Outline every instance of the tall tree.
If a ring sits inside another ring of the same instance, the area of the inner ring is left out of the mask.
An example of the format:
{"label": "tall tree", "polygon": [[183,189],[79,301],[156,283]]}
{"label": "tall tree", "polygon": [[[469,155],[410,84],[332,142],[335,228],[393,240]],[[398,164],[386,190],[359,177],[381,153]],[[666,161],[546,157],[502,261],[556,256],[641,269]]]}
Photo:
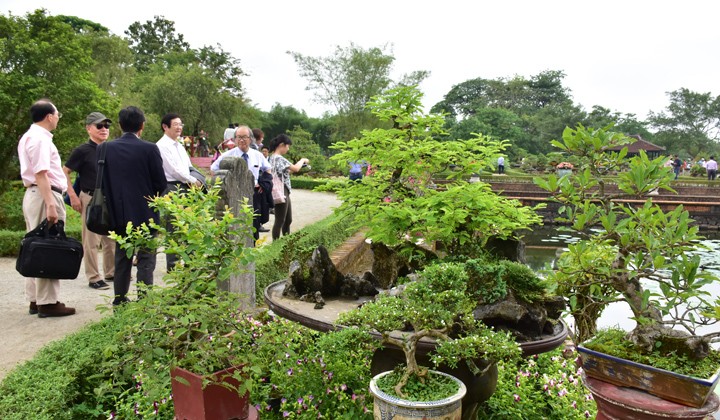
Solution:
{"label": "tall tree", "polygon": [[[117,109],[117,102],[98,87],[91,71],[95,63],[87,50],[87,43],[71,26],[58,17],[48,16],[45,10],[37,10],[22,17],[0,15],[0,161],[17,163],[16,156],[17,141],[30,124],[28,109],[35,100],[45,97],[52,99],[64,116],[54,134],[54,140],[63,158],[67,157],[71,149],[87,138],[82,122],[89,111],[96,110],[110,113]],[[11,176],[17,176],[17,166],[5,164],[0,166],[0,178],[5,179]]]}
{"label": "tall tree", "polygon": [[704,93],[693,92],[685,88],[681,88],[667,93],[670,103],[664,112],[649,112],[648,121],[656,130],[657,143],[666,146],[670,152],[674,153],[684,151],[694,156],[703,153],[707,153],[717,149],[717,143],[720,139],[720,97],[713,96],[710,92]]}
{"label": "tall tree", "polygon": [[[471,124],[463,121],[476,119],[477,113],[484,113],[481,117],[486,125],[486,133],[509,134],[513,137],[508,139],[516,146],[533,153],[545,153],[549,151],[549,141],[560,137],[564,128],[569,125],[573,126],[585,116],[581,109],[573,104],[569,90],[561,84],[565,76],[562,71],[548,70],[527,78],[521,77],[490,79],[478,78],[469,80],[452,87],[442,101],[433,106],[432,112],[444,112],[449,126]],[[511,133],[501,126],[507,123],[507,118],[495,119],[499,126],[493,126],[492,119],[488,119],[490,109],[507,111],[519,117],[522,121],[513,123],[525,132],[521,135],[515,130]],[[519,153],[517,150],[508,149],[509,154]]]}
{"label": "tall tree", "polygon": [[351,43],[349,47],[336,47],[333,55],[326,57],[318,57],[306,56],[297,52],[288,51],[298,65],[300,73],[309,83],[306,89],[314,92],[314,98],[316,102],[332,106],[340,117],[336,132],[340,138],[348,139],[359,134],[361,129],[372,127],[377,121],[366,108],[371,98],[396,85],[416,85],[428,76],[428,71],[417,71],[404,75],[395,83],[390,76],[392,65],[395,59],[391,51],[387,52],[387,46],[364,49]]}
{"label": "tall tree", "polygon": [[138,71],[145,71],[163,55],[170,52],[183,52],[189,50],[190,46],[184,39],[184,35],[176,33],[174,22],[166,19],[162,16],[155,16],[153,21],[148,20],[144,23],[136,22],[132,23],[125,32],[128,37],[130,43],[130,47],[135,54],[136,62],[135,64]]}

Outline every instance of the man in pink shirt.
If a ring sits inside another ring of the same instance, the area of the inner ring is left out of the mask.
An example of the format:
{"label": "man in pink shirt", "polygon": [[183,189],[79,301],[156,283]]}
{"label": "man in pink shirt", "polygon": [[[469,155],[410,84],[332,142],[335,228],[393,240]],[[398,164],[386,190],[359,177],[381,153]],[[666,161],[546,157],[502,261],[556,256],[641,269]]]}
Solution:
{"label": "man in pink shirt", "polygon": [[[23,211],[27,231],[33,230],[46,218],[51,225],[60,220],[64,221],[66,214],[62,194],[67,187],[67,179],[63,171],[58,151],[52,140],[51,131],[55,129],[62,115],[48,99],[42,99],[31,105],[30,112],[33,123],[19,141],[18,150],[22,180],[26,190],[23,201]],[[30,302],[29,314],[38,314],[39,318],[65,316],[75,314],[75,309],[66,306],[58,300],[60,282],[56,279],[26,278],[26,296]]]}

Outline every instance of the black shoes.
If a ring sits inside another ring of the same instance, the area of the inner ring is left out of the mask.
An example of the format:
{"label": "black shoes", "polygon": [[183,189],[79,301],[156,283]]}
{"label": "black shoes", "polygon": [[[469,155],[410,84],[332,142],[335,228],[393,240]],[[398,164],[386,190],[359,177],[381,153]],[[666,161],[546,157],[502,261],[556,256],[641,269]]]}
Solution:
{"label": "black shoes", "polygon": [[270,232],[270,229],[263,227],[265,226],[261,226],[258,228],[258,232]]}
{"label": "black shoes", "polygon": [[30,302],[29,309],[29,314],[32,315],[38,314],[38,307],[36,303],[37,302]]}
{"label": "black shoes", "polygon": [[110,288],[110,285],[108,284],[103,280],[100,280],[94,283],[89,283],[89,287],[90,287],[97,290],[106,290]]}
{"label": "black shoes", "polygon": [[37,305],[38,311],[38,315],[40,318],[53,317],[58,317],[72,315],[76,313],[75,308],[67,307],[62,302],[57,302],[53,304]]}

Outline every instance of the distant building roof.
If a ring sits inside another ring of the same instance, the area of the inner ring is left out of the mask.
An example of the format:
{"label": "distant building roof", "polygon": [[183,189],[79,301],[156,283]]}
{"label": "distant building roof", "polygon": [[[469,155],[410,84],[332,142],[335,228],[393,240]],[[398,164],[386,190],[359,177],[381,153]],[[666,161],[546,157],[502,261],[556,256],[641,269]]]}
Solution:
{"label": "distant building roof", "polygon": [[637,140],[630,144],[623,146],[618,146],[613,148],[607,149],[613,151],[619,151],[624,147],[628,147],[628,153],[633,154],[637,154],[641,150],[648,152],[659,152],[667,150],[665,147],[659,146],[645,140],[639,135],[632,135],[628,136]]}

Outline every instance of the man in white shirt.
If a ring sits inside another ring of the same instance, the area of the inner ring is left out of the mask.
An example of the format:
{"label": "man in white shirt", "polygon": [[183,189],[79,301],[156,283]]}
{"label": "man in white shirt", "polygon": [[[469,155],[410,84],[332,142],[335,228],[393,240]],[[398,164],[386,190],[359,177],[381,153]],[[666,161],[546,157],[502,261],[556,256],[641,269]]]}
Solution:
{"label": "man in white shirt", "polygon": [[[67,187],[67,178],[62,168],[60,157],[57,148],[54,144],[51,131],[56,129],[62,115],[49,100],[39,100],[31,106],[30,113],[33,123],[18,143],[18,151],[22,181],[26,189],[23,201],[23,211],[27,231],[34,230],[46,217],[50,225],[65,220],[66,214],[62,195]],[[26,278],[25,287],[26,296],[29,301],[29,314],[38,314],[39,318],[67,316],[75,314],[76,310],[58,301],[60,281],[56,279]]]}
{"label": "man in white shirt", "polygon": [[[210,168],[212,172],[217,172],[220,168],[220,164],[224,158],[231,157],[239,157],[246,160],[249,169],[253,175],[255,186],[255,190],[253,196],[253,204],[255,208],[261,197],[262,190],[259,184],[259,180],[261,172],[265,172],[270,170],[270,164],[262,153],[249,147],[252,141],[252,134],[251,129],[247,126],[240,126],[236,129],[234,139],[237,147],[225,152],[213,162]],[[255,239],[258,239],[258,232],[262,231],[262,227],[258,220],[261,215],[256,213],[253,223],[255,230]]]}
{"label": "man in white shirt", "polygon": [[[161,126],[164,132],[164,136],[156,143],[160,151],[163,163],[163,170],[167,181],[168,187],[164,193],[166,194],[172,191],[185,189],[190,186],[202,187],[202,182],[196,178],[190,173],[191,161],[183,144],[178,141],[182,133],[183,125],[181,118],[178,114],[170,113],[164,116],[161,121]],[[168,271],[172,270],[177,262],[177,258],[175,254],[166,254],[167,267]],[[172,232],[172,225],[169,221],[167,225],[168,232]]]}

